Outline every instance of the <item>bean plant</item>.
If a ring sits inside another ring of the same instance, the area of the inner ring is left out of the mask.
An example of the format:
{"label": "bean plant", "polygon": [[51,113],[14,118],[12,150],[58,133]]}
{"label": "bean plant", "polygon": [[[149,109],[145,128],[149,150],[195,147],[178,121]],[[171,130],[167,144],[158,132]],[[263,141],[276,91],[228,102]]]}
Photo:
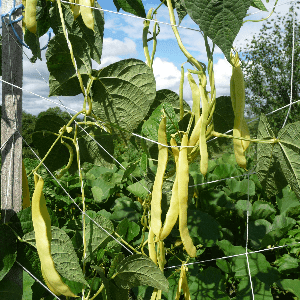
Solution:
{"label": "bean plant", "polygon": [[[23,284],[31,289],[30,295],[23,294],[24,299],[69,299],[75,296],[86,300],[101,299],[171,299],[286,299],[300,298],[299,283],[299,252],[300,170],[299,166],[300,144],[300,122],[286,124],[275,137],[265,114],[260,116],[257,132],[251,131],[244,116],[245,98],[244,79],[238,53],[232,46],[251,6],[266,12],[263,0],[216,0],[164,0],[146,13],[141,0],[114,1],[116,8],[145,19],[141,31],[145,60],[124,59],[99,69],[92,69],[92,59],[101,65],[104,25],[104,14],[96,0],[70,1],[26,0],[23,27],[25,39],[35,58],[41,58],[39,39],[51,27],[55,35],[49,42],[46,57],[49,74],[49,96],[74,96],[82,94],[83,108],[66,122],[56,114],[44,114],[37,120],[32,139],[41,159],[37,164],[23,163],[24,192],[23,210],[1,227],[2,240],[9,241],[10,248],[0,252],[4,267],[0,271],[1,300],[7,298],[1,291],[6,289],[4,276],[16,261],[41,282]],[[168,8],[171,26],[179,48],[186,58],[181,64],[181,77],[178,94],[168,89],[157,90],[153,70],[153,62],[159,42],[160,27],[157,17],[163,4]],[[189,53],[182,41],[177,27],[187,14],[198,25],[205,44],[208,64],[200,62]],[[213,53],[217,45],[232,66],[229,97],[216,97]],[[227,153],[218,158],[213,157],[208,146],[216,140],[232,139],[233,154]],[[183,98],[183,87],[185,70],[192,94],[192,109]],[[83,121],[73,121],[80,115],[84,115]],[[117,145],[126,148],[117,150]],[[179,22],[175,20],[175,9]]]}

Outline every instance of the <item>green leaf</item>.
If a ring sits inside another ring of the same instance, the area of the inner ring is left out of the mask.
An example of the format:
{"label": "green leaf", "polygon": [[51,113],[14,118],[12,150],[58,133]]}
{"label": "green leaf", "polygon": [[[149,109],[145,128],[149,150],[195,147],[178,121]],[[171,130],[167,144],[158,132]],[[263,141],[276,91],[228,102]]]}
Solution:
{"label": "green leaf", "polygon": [[22,289],[18,284],[13,281],[8,279],[3,279],[5,280],[0,281],[0,296],[1,300],[21,299],[22,299],[23,291]]}
{"label": "green leaf", "polygon": [[133,201],[131,198],[127,197],[123,197],[115,200],[115,203],[111,210],[113,211],[112,215],[111,216],[111,220],[121,221],[122,220],[126,218],[131,221],[139,222],[141,215],[142,208],[140,203],[137,201]]}
{"label": "green leaf", "polygon": [[35,278],[34,280],[27,272],[23,270],[23,299],[27,300],[28,299],[32,299],[33,293],[32,287],[35,282]]}
{"label": "green leaf", "polygon": [[[78,257],[75,251],[71,240],[65,231],[55,226],[51,226],[51,232],[52,236],[51,245],[51,253],[56,269],[60,275],[70,281],[75,282],[81,283],[89,286],[82,273]],[[23,240],[30,244],[36,248],[35,233],[33,231],[28,233],[23,236]]]}
{"label": "green leaf", "polygon": [[[51,28],[52,28],[55,35],[57,35],[64,32],[63,31],[59,10],[58,8],[58,4],[55,2],[52,6],[49,11],[50,23]],[[71,29],[74,21],[74,17],[69,4],[61,3],[64,19],[65,25],[68,32],[69,34],[71,31]]]}
{"label": "green leaf", "polygon": [[284,254],[283,256],[276,260],[276,262],[275,262],[278,267],[278,271],[284,274],[289,274],[293,273],[298,269],[299,263],[299,259],[295,258],[288,254]]}
{"label": "green leaf", "polygon": [[[44,157],[54,142],[58,138],[50,132],[58,133],[61,128],[66,124],[64,120],[60,117],[54,114],[45,114],[37,119],[33,135],[32,136],[34,147],[38,149],[40,157]],[[68,163],[69,157],[69,152],[67,148],[59,141],[58,141],[52,149],[50,153],[47,157],[44,162],[48,169],[52,172],[62,167]],[[71,137],[66,132],[65,135]]]}
{"label": "green leaf", "polygon": [[275,245],[279,239],[280,240],[296,223],[294,219],[287,217],[283,214],[284,215],[277,215],[274,219],[271,230],[266,234],[262,240],[261,247],[266,247],[269,245]]}
{"label": "green leaf", "polygon": [[121,8],[125,11],[140,17],[145,18],[146,16],[144,6],[141,0],[113,0],[118,12],[119,12],[120,8]]}
{"label": "green leaf", "polygon": [[299,199],[300,199],[300,167],[299,163],[300,147],[300,122],[296,122],[287,125],[279,131],[278,135],[279,143],[275,145],[275,149],[274,150],[275,154],[278,159],[281,168],[287,181]]}
{"label": "green leaf", "polygon": [[262,11],[268,11],[261,0],[252,0],[251,6],[256,8]]}
{"label": "green leaf", "polygon": [[[108,233],[112,234],[113,230],[114,232],[114,227],[111,221],[103,216],[99,214],[95,216],[91,215],[91,218],[93,218],[95,222],[101,226],[102,227],[99,227],[92,221],[88,218],[86,218],[86,239],[87,247],[86,256],[86,260],[89,261],[93,259],[93,253],[96,249],[101,248],[99,247],[104,248],[108,242],[112,240]],[[88,211],[86,212],[90,215]]]}
{"label": "green leaf", "polygon": [[271,292],[271,288],[270,285],[260,281],[258,278],[254,277],[251,278],[252,283],[252,287],[250,284],[250,280],[248,276],[245,277],[247,278],[243,278],[238,285],[237,290],[237,295],[236,300],[252,300],[253,296],[252,292],[254,293],[255,297],[255,299],[262,300],[273,300],[273,296]]}
{"label": "green leaf", "polygon": [[268,203],[263,201],[257,200],[259,201],[255,201],[252,207],[252,212],[251,219],[257,220],[258,219],[268,219],[272,214],[276,214],[276,210]]}
{"label": "green leaf", "polygon": [[[271,231],[272,229],[272,224],[266,220],[262,219],[257,219],[259,220],[251,221],[249,222],[248,231],[248,238],[251,242],[251,246],[255,249],[260,249],[261,247],[261,242],[265,235]],[[247,233],[245,229],[244,238],[246,238]]]}
{"label": "green leaf", "polygon": [[114,130],[123,129],[129,134],[137,127],[147,114],[149,109],[155,98],[156,92],[156,88],[155,79],[152,70],[142,61],[135,59],[126,59],[112,64],[100,70],[97,75],[97,80],[94,81],[92,88],[93,110],[96,116],[102,120],[111,124]]}
{"label": "green leaf", "polygon": [[[84,128],[85,131],[79,129],[78,137],[78,141],[80,152],[80,160],[82,165],[85,162],[91,163],[98,166],[103,166],[112,169],[113,165],[113,160],[112,156],[114,153],[114,141],[115,135],[110,134],[106,132],[100,128],[96,126],[90,127],[89,126]],[[70,171],[77,172],[77,162],[71,166]],[[109,171],[112,172],[112,170]]]}
{"label": "green leaf", "polygon": [[253,207],[251,203],[247,200],[239,200],[234,204],[233,209],[235,209],[239,217],[244,218],[247,216],[247,211],[249,212],[249,216],[253,215],[252,214]]}
{"label": "green leaf", "polygon": [[[166,124],[167,140],[169,141],[171,137],[171,134],[173,134],[177,132],[178,124],[178,115],[176,115],[173,107],[174,106],[169,103],[164,103],[160,105],[153,111],[153,112],[147,121],[143,123],[142,130],[142,134],[152,140],[157,141],[158,139],[158,131],[159,125],[163,116],[163,110],[165,110],[167,116],[166,119],[167,123]],[[155,144],[154,147],[159,148]]]}
{"label": "green leaf", "polygon": [[[161,104],[163,103],[167,103],[172,105],[174,109],[180,110],[179,99],[179,95],[173,91],[172,91],[168,89],[161,89],[163,90],[158,90],[156,93],[156,97],[152,105],[151,106],[148,114],[151,115],[154,110]],[[190,111],[190,107],[188,103],[184,100],[183,99],[183,104],[184,110]]]}
{"label": "green leaf", "polygon": [[143,179],[135,183],[128,186],[127,187],[126,189],[133,194],[138,197],[144,199],[149,195],[149,192],[147,186],[147,182]]}
{"label": "green leaf", "polygon": [[29,46],[31,51],[32,51],[33,57],[32,59],[35,63],[35,61],[38,57],[41,61],[42,60],[41,55],[40,45],[38,36],[31,32],[26,28],[24,38],[24,42]]}
{"label": "green leaf", "polygon": [[220,237],[220,232],[221,228],[218,222],[212,217],[206,213],[202,212],[198,210],[188,210],[188,226],[190,235],[193,239],[195,244],[200,244],[206,247],[212,247],[217,241]]}
{"label": "green leaf", "polygon": [[187,14],[187,12],[183,1],[181,0],[175,0],[175,6],[179,21],[178,24],[179,26],[181,22]]}
{"label": "green leaf", "polygon": [[251,5],[252,0],[246,0],[242,1],[238,0],[233,0],[224,2],[223,0],[217,0],[213,1],[209,0],[184,0],[185,5],[188,13],[191,18],[210,39],[221,49],[228,61],[230,61],[230,52],[234,41],[243,23],[243,20],[246,16],[248,10]]}
{"label": "green leaf", "polygon": [[103,46],[104,24],[105,23],[104,18],[104,13],[101,9],[101,7],[96,0],[94,3],[97,9],[93,9],[93,15],[95,23],[94,31],[88,28],[83,22],[81,14],[77,17],[72,26],[71,33],[76,35],[84,39],[88,45],[90,50],[90,57],[94,60],[99,64],[101,64],[101,58]]}
{"label": "green leaf", "polygon": [[168,281],[160,270],[154,263],[151,259],[143,255],[136,254],[125,258],[123,261],[121,261],[117,269],[117,272],[114,278],[116,284],[120,287],[127,289],[138,286],[143,285],[151,286],[160,290],[167,291],[168,289]]}
{"label": "green leaf", "polygon": [[[260,253],[252,253],[248,255],[249,267],[251,272],[251,276],[256,276],[261,281],[269,285],[278,280],[279,275],[277,269],[273,268],[266,259],[264,255]],[[239,254],[245,254],[231,258],[228,258],[232,265],[232,270],[237,278],[242,278],[246,276],[248,277],[248,269],[247,264],[248,266],[246,255],[245,256],[246,251],[244,247],[238,246],[233,246],[230,242],[226,240],[221,241],[217,242],[218,246],[223,250],[226,256],[238,255]]]}
{"label": "green leaf", "polygon": [[216,101],[215,110],[213,114],[214,124],[214,130],[217,132],[224,133],[233,128],[234,122],[234,114],[233,110],[230,96],[221,96],[217,98],[216,97]]}
{"label": "green leaf", "polygon": [[[76,72],[72,62],[69,48],[67,42],[63,33],[59,33],[49,42],[47,52],[46,51],[47,66],[50,73],[49,80],[50,91],[48,96],[74,96],[79,94],[82,92]],[[91,67],[90,48],[83,38],[69,33],[68,37],[72,45],[74,57],[78,71],[81,75],[84,85],[86,85],[92,70]]]}
{"label": "green leaf", "polygon": [[1,224],[0,227],[0,259],[1,263],[0,270],[0,281],[2,280],[12,267],[14,264],[16,260],[17,256],[17,241],[15,236],[12,230],[8,226]]}
{"label": "green leaf", "polygon": [[[277,194],[287,183],[284,177],[282,172],[278,161],[274,155],[275,148],[274,144],[269,144],[257,143],[257,161],[256,172],[263,189],[266,193],[269,198],[272,196]],[[275,137],[275,136],[271,128],[265,115],[261,114],[259,123],[258,127],[258,131],[257,138],[267,140]]]}
{"label": "green leaf", "polygon": [[297,297],[300,298],[300,280],[298,279],[283,279],[276,282],[279,287],[284,290],[288,291],[292,293]]}
{"label": "green leaf", "polygon": [[287,186],[279,193],[281,194],[276,195],[276,201],[281,214],[285,213],[287,216],[294,217],[298,216],[300,213],[300,202],[295,193],[291,190],[289,186]]}

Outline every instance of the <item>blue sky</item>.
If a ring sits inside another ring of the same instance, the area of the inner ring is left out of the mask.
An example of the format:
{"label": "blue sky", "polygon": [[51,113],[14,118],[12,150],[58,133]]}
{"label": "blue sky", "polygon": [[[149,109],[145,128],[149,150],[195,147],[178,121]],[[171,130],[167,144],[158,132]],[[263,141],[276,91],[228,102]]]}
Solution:
{"label": "blue sky", "polygon": [[[142,43],[143,20],[105,12],[104,15],[105,21],[104,44],[101,67],[105,66],[125,58],[136,58],[145,61]],[[178,92],[180,76],[180,65],[187,60],[179,49],[171,27],[167,25],[161,24],[161,31],[158,37],[157,49],[153,67],[154,75],[156,79],[157,86],[157,90],[166,88]],[[49,74],[47,69],[44,50],[42,54],[43,60],[32,65],[26,56],[31,57],[30,51],[23,47],[24,52],[23,59],[24,74],[23,75],[23,88],[42,96],[48,98],[49,89],[47,83]],[[216,47],[214,55],[214,67],[217,96],[225,95],[229,95],[229,84],[231,73],[231,67],[220,50]],[[200,32],[179,28],[179,32],[184,45],[191,54],[197,59],[205,63],[207,63],[204,41]],[[35,115],[48,108],[58,106],[31,94],[23,90],[23,109],[27,112]],[[256,23],[247,21],[241,29],[234,43],[234,47],[242,47],[246,45],[246,39],[251,40],[254,34],[258,34],[263,22]],[[62,102],[68,107],[78,111],[82,108],[83,95],[75,97],[59,97]],[[290,5],[286,0],[279,0],[278,5],[272,17],[276,19],[278,11],[283,14],[287,13]],[[162,6],[158,11],[157,20],[169,23],[169,16],[166,6]],[[98,2],[103,9],[109,10],[117,12],[112,0],[98,0]],[[247,18],[250,19],[261,19],[269,14],[265,12],[259,12],[252,7],[247,13],[256,13]],[[185,77],[184,92],[184,99],[191,104],[191,93],[187,79]],[[160,4],[159,0],[143,1],[146,12],[152,7],[156,8]],[[181,26],[198,29],[196,25],[187,15],[182,22]],[[275,0],[271,0],[265,4],[270,11],[273,6]],[[47,42],[47,36],[41,37],[41,46]],[[55,97],[50,97],[51,100],[59,103],[59,100]],[[93,67],[98,69],[100,67],[94,62]],[[149,46],[150,54],[152,49],[152,45],[150,41]],[[152,24],[150,24],[150,31],[152,31]],[[185,70],[189,67],[186,63]],[[128,14],[121,10],[120,12]]]}

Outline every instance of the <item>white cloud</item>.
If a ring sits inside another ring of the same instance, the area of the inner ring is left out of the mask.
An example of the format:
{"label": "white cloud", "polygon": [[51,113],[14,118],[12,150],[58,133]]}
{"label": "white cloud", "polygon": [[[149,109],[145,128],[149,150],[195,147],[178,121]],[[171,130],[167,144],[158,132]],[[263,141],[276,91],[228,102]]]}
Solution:
{"label": "white cloud", "polygon": [[136,46],[136,44],[132,39],[125,37],[123,41],[117,39],[109,38],[104,38],[103,45],[103,57],[114,56],[118,56],[129,55],[134,56],[132,55],[137,55]]}
{"label": "white cloud", "polygon": [[230,95],[230,80],[232,72],[232,67],[226,59],[225,58],[223,59],[219,59],[214,65],[215,87],[216,85],[216,96],[218,97],[224,95]]}
{"label": "white cloud", "polygon": [[174,90],[178,89],[178,85],[180,81],[180,72],[176,66],[171,62],[165,61],[161,59],[157,56],[154,60],[153,65],[153,72],[156,80],[156,84],[157,90],[164,89],[169,89]]}

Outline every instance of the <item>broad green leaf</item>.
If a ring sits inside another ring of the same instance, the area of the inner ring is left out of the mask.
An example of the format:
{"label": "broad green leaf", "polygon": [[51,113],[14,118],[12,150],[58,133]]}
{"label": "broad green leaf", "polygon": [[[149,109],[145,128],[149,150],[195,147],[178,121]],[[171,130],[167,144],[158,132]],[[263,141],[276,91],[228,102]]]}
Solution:
{"label": "broad green leaf", "polygon": [[108,199],[111,194],[111,192],[115,185],[102,179],[103,178],[99,178],[93,181],[91,190],[93,194],[94,199],[96,203],[103,203],[107,202]]}
{"label": "broad green leaf", "polygon": [[[76,282],[88,285],[87,281],[85,280],[80,266],[78,257],[75,251],[71,240],[65,231],[55,226],[51,226],[51,232],[52,236],[51,245],[51,253],[55,266],[55,267],[59,274],[68,280],[74,282]],[[36,248],[35,233],[33,231],[28,233],[23,236],[23,240],[30,244]]]}
{"label": "broad green leaf", "polygon": [[92,88],[93,110],[95,115],[112,126],[112,130],[122,129],[126,131],[127,135],[133,131],[147,115],[149,109],[155,98],[156,92],[156,88],[155,79],[152,70],[142,61],[135,59],[125,59],[110,65],[98,71],[97,78],[94,82]]}
{"label": "broad green leaf", "polygon": [[[271,288],[270,285],[261,281],[257,278],[255,277],[251,277],[252,285],[251,287],[250,280],[248,276],[244,276],[246,277],[242,279],[238,285],[237,290],[237,295],[236,300],[251,300],[253,299],[253,295],[254,293],[255,300],[273,300],[273,296],[271,292]],[[253,289],[253,294],[252,293],[252,287]]]}
{"label": "broad green leaf", "polygon": [[300,202],[295,193],[291,190],[289,186],[287,186],[282,190],[280,194],[276,195],[276,201],[281,214],[285,213],[287,216],[294,217],[298,216],[300,213]]}
{"label": "broad green leaf", "polygon": [[278,267],[278,271],[281,273],[286,274],[291,274],[298,270],[299,264],[299,259],[295,258],[288,254],[285,254],[275,261],[277,262],[275,262]]}
{"label": "broad green leaf", "polygon": [[[176,108],[179,112],[180,107],[179,102],[179,95],[173,91],[172,91],[168,89],[161,89],[163,90],[158,90],[156,93],[156,97],[152,105],[151,106],[148,114],[151,115],[154,110],[161,104],[164,103],[168,103],[172,105],[175,110]],[[190,107],[188,103],[184,100],[183,99],[183,104],[184,110],[190,111]]]}
{"label": "broad green leaf", "polygon": [[252,0],[251,6],[256,8],[262,11],[268,11],[265,6],[261,0]]}
{"label": "broad green leaf", "polygon": [[140,17],[145,18],[146,16],[144,6],[141,0],[113,0],[118,12],[121,8],[122,9],[125,11]]}
{"label": "broad green leaf", "polygon": [[[58,137],[54,135],[50,132],[58,133],[61,128],[66,124],[64,120],[60,117],[54,114],[46,114],[39,118],[38,117],[35,127],[34,132],[32,136],[34,147],[38,149],[40,157],[44,157],[49,150],[52,145],[57,138]],[[69,152],[67,148],[59,141],[58,141],[52,149],[50,153],[47,157],[44,162],[48,169],[52,172],[62,167],[68,163],[69,157]],[[70,136],[69,134],[65,133],[66,136]]]}
{"label": "broad green leaf", "polygon": [[71,31],[71,33],[76,35],[84,39],[88,45],[90,50],[90,57],[94,60],[99,64],[101,64],[101,58],[103,46],[104,24],[104,13],[101,9],[101,7],[96,0],[94,3],[97,9],[93,9],[93,15],[95,23],[94,31],[88,28],[84,23],[80,14],[74,22]]}
{"label": "broad green leaf", "polygon": [[185,5],[188,13],[191,18],[210,39],[221,49],[228,61],[230,61],[230,52],[234,41],[243,23],[243,20],[246,16],[248,10],[251,5],[252,0],[233,0],[224,2],[224,0],[218,0],[214,1],[208,0],[184,0]]}
{"label": "broad green leaf", "polygon": [[255,220],[260,219],[268,219],[273,213],[275,216],[276,212],[276,211],[274,207],[269,203],[259,200],[257,201],[255,201],[252,207],[252,212],[251,219]]}
{"label": "broad green leaf", "polygon": [[[279,276],[277,269],[273,268],[266,259],[264,255],[260,253],[252,253],[248,254],[249,266],[251,272],[251,276],[258,276],[260,281],[270,285],[277,280]],[[226,256],[237,255],[239,255],[228,259],[232,265],[232,270],[237,278],[242,278],[246,276],[248,277],[248,267],[246,255],[245,256],[246,251],[244,247],[238,246],[233,246],[230,242],[226,240],[221,241],[217,242],[218,246],[223,250]],[[244,254],[240,256],[239,254]]]}
{"label": "broad green leaf", "polygon": [[34,62],[35,62],[38,57],[41,61],[42,60],[41,55],[40,45],[38,36],[31,32],[26,28],[24,37],[24,41],[29,48],[30,46],[30,50],[32,51],[33,56],[31,60]]}
{"label": "broad green leaf", "polygon": [[218,222],[212,217],[206,213],[198,210],[188,210],[188,225],[190,236],[193,238],[195,245],[200,244],[206,247],[212,247],[217,241],[220,237],[220,226]]}
{"label": "broad green leaf", "polygon": [[123,197],[115,200],[115,204],[114,205],[111,209],[113,212],[111,216],[111,220],[120,221],[126,218],[131,221],[133,221],[137,222],[140,220],[141,216],[142,209],[141,204],[137,201],[133,201],[131,198],[127,197]]}
{"label": "broad green leaf", "polygon": [[[52,6],[49,11],[50,22],[51,28],[52,28],[55,35],[58,35],[59,33],[63,33],[62,23],[61,22],[60,15],[57,3],[55,2]],[[74,17],[69,4],[61,3],[62,9],[63,12],[65,25],[68,32],[70,33],[74,21]]]}
{"label": "broad green leaf", "polygon": [[[272,224],[266,220],[262,219],[257,219],[259,220],[251,221],[249,222],[248,231],[248,239],[250,240],[251,246],[255,249],[260,249],[261,247],[261,242],[265,235],[272,230]],[[246,240],[247,232],[245,229],[244,237]]]}
{"label": "broad green leaf", "polygon": [[125,258],[125,255],[122,253],[120,253],[116,255],[113,259],[109,269],[108,275],[107,275],[109,278],[113,276],[117,267],[121,261]]}
{"label": "broad green leaf", "polygon": [[7,279],[2,279],[4,280],[0,281],[0,296],[1,300],[21,299],[22,299],[23,291],[23,290],[18,284],[11,280]]}
{"label": "broad green leaf", "polygon": [[93,257],[93,253],[98,247],[104,248],[108,242],[112,239],[110,235],[114,231],[114,227],[111,221],[103,216],[99,214],[95,215],[97,216],[91,216],[95,222],[101,226],[101,228],[88,218],[86,216],[86,239],[87,247],[86,256],[86,260],[89,261],[94,258]]}
{"label": "broad green leaf", "polygon": [[128,186],[127,187],[126,189],[130,192],[136,196],[141,198],[144,199],[149,195],[148,187],[147,186],[147,182],[143,179],[135,183]]}
{"label": "broad green leaf", "polygon": [[1,224],[0,227],[0,259],[1,263],[0,270],[0,281],[2,280],[12,267],[14,264],[16,260],[17,256],[17,241],[15,236],[12,230],[8,226]]}
{"label": "broad green leaf", "polygon": [[32,286],[35,282],[35,278],[34,280],[27,272],[23,270],[22,274],[23,278],[23,298],[22,300],[32,299],[33,292],[32,287]]}
{"label": "broad green leaf", "polygon": [[234,211],[235,209],[239,217],[244,218],[247,216],[247,210],[250,217],[252,214],[253,207],[249,200],[238,200],[233,207]]}
{"label": "broad green leaf", "polygon": [[228,187],[231,191],[233,193],[239,193],[242,195],[247,195],[249,194],[251,196],[255,195],[255,185],[253,181],[246,179],[239,181],[237,179],[233,178],[234,179],[227,179],[226,182]]}
{"label": "broad green leaf", "polygon": [[[74,96],[79,94],[82,92],[76,72],[72,62],[69,48],[67,42],[63,33],[59,33],[49,42],[47,52],[46,51],[47,66],[50,73],[49,80],[50,91],[48,96]],[[83,38],[69,33],[68,37],[72,45],[74,57],[78,71],[81,75],[84,84],[85,86],[92,71],[91,67],[90,48]]]}
{"label": "broad green leaf", "polygon": [[168,282],[158,267],[154,263],[151,259],[143,255],[136,254],[125,258],[123,261],[122,260],[116,270],[116,274],[114,278],[116,284],[120,287],[127,289],[137,286],[144,285],[150,286],[164,291],[168,291]]}
{"label": "broad green leaf", "polygon": [[[157,107],[153,112],[147,121],[143,123],[142,130],[142,134],[148,138],[152,140],[157,141],[158,139],[158,131],[159,125],[163,116],[163,110],[165,110],[166,114],[166,119],[167,123],[166,124],[167,140],[169,141],[171,137],[171,133],[172,134],[176,133],[178,126],[178,117],[175,113],[173,106],[169,103],[163,103]],[[158,146],[154,144],[154,147],[158,148]]]}
{"label": "broad green leaf", "polygon": [[261,247],[266,247],[269,245],[275,245],[286,233],[289,230],[297,223],[294,219],[287,217],[283,214],[284,215],[277,215],[274,219],[271,230],[266,234],[262,240]]}
{"label": "broad green leaf", "polygon": [[178,17],[179,21],[178,24],[179,26],[181,22],[187,14],[186,7],[185,9],[184,1],[182,0],[175,0],[175,7]]}
{"label": "broad green leaf", "polygon": [[278,135],[279,143],[275,145],[274,151],[277,158],[280,164],[281,169],[287,181],[299,199],[300,199],[300,166],[299,162],[300,148],[300,122],[296,122],[287,125],[279,131]]}
{"label": "broad green leaf", "polygon": [[[274,155],[275,148],[275,144],[257,143],[257,161],[256,172],[263,189],[266,193],[269,198],[272,196],[277,194],[287,183],[284,177],[282,172],[278,161]],[[258,127],[258,131],[257,138],[260,139],[267,140],[275,137],[275,136],[269,124],[265,115],[261,114],[259,123]]]}
{"label": "broad green leaf", "polygon": [[[112,156],[114,153],[114,141],[115,135],[111,135],[100,128],[95,126],[96,127],[85,127],[84,130],[79,130],[78,139],[80,158],[81,165],[85,162],[91,163],[98,166],[101,166],[112,169],[114,165]],[[77,172],[77,162],[71,166],[70,171]]]}
{"label": "broad green leaf", "polygon": [[298,298],[300,298],[300,280],[298,279],[283,279],[276,282],[279,287],[284,290],[288,291],[292,293]]}
{"label": "broad green leaf", "polygon": [[[234,122],[234,114],[233,110],[230,96],[221,96],[217,98],[216,97],[216,101],[215,110],[213,114],[214,124],[214,130],[217,132],[224,133],[233,128]],[[225,140],[227,139],[220,138],[217,140]]]}

